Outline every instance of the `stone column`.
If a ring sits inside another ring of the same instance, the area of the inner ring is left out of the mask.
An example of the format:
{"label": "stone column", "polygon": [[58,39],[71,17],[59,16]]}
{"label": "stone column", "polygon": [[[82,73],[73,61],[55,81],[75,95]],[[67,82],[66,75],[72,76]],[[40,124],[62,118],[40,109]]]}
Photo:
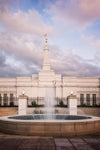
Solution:
{"label": "stone column", "polygon": [[90,106],[94,105],[93,104],[92,94],[90,94]]}
{"label": "stone column", "polygon": [[77,99],[76,95],[71,94],[68,99],[68,103],[69,115],[77,115]]}
{"label": "stone column", "polygon": [[27,96],[23,94],[24,95],[20,95],[18,101],[18,115],[26,115],[27,107]]}
{"label": "stone column", "polygon": [[84,94],[84,104],[87,105],[86,94]]}
{"label": "stone column", "polygon": [[79,96],[77,103],[77,105],[81,105],[80,97]]}
{"label": "stone column", "polygon": [[18,105],[18,99],[15,93],[13,96],[13,101],[14,105]]}

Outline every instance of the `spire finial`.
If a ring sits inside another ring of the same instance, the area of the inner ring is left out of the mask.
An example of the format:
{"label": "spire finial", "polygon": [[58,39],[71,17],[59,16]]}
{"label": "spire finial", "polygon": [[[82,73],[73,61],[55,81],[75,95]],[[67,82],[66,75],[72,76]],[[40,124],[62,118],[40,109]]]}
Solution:
{"label": "spire finial", "polygon": [[45,36],[45,42],[46,44],[48,39],[47,38],[47,33],[43,36]]}

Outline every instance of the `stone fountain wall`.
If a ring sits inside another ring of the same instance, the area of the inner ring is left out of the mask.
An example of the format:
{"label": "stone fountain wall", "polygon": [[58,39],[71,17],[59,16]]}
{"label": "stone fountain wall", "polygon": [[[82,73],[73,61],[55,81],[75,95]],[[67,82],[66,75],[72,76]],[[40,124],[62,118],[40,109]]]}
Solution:
{"label": "stone fountain wall", "polygon": [[[86,114],[84,115],[98,116],[100,117],[100,107],[91,107],[93,108],[89,107],[82,107],[78,108],[78,114],[82,115]],[[16,107],[0,107],[0,116],[3,116],[16,115],[18,111],[18,108]],[[33,113],[34,110],[37,109],[43,111],[44,108],[42,107],[39,107],[35,108],[27,108],[27,112],[28,114]],[[63,108],[57,107],[54,109],[58,110],[59,114],[60,113],[66,112],[66,108]]]}

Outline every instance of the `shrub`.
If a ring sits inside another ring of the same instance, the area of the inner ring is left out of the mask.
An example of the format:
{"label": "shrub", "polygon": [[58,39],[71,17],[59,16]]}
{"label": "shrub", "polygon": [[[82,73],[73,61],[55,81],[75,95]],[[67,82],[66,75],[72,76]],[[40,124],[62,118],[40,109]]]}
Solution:
{"label": "shrub", "polygon": [[14,103],[12,102],[10,102],[10,106],[14,106]]}
{"label": "shrub", "polygon": [[40,113],[38,109],[35,109],[34,112],[34,114],[39,114]]}
{"label": "shrub", "polygon": [[65,105],[64,104],[63,101],[60,101],[59,104],[61,106]]}
{"label": "shrub", "polygon": [[37,106],[36,102],[34,101],[32,101],[31,104],[33,107]]}

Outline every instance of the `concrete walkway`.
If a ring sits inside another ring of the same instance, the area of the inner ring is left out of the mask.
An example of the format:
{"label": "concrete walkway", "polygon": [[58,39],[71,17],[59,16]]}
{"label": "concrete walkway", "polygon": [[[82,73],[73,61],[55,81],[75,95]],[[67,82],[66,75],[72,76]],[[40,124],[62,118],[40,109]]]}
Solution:
{"label": "concrete walkway", "polygon": [[70,138],[59,138],[47,137],[31,136],[23,136],[13,135],[9,135],[1,133],[0,134],[0,150],[100,150],[100,135],[86,136]]}

